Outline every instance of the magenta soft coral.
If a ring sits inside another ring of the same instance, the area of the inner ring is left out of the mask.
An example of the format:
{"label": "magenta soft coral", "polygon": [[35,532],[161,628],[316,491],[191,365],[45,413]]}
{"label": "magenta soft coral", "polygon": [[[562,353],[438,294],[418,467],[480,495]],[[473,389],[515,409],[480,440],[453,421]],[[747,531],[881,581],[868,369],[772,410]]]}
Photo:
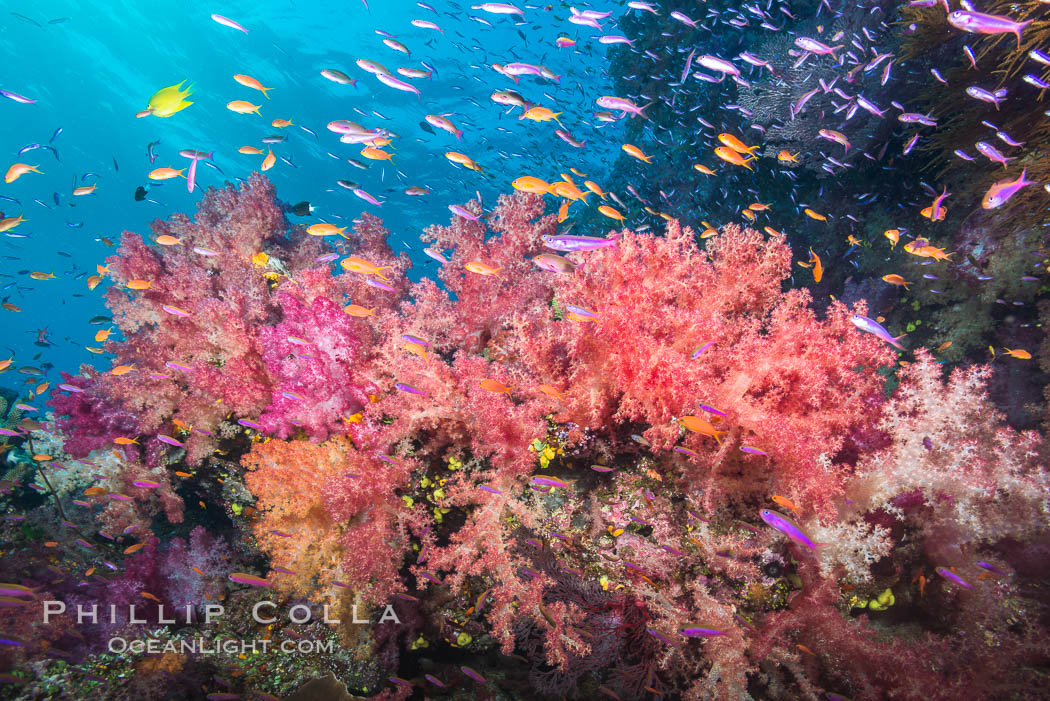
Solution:
{"label": "magenta soft coral", "polygon": [[345,425],[342,420],[359,412],[369,401],[368,395],[376,389],[359,375],[360,369],[368,364],[364,337],[370,336],[355,319],[343,312],[341,307],[326,297],[315,297],[309,304],[285,290],[277,295],[283,318],[279,324],[261,328],[260,339],[268,375],[273,383],[270,404],[258,419],[266,430],[284,439],[301,428],[314,440],[322,440]]}
{"label": "magenta soft coral", "polygon": [[[552,276],[539,273],[527,256],[543,252],[542,236],[556,233],[556,217],[545,214],[542,197],[522,193],[508,196],[501,196],[491,215],[484,220],[473,222],[456,216],[451,226],[429,226],[421,239],[432,243],[434,248],[446,250],[450,263],[442,266],[438,275],[446,289],[441,291],[432,281],[425,280],[412,288],[413,304],[405,308],[421,325],[421,329],[442,350],[458,349],[479,353],[491,337],[504,328],[519,314],[534,314],[548,305],[551,297]],[[465,266],[473,261],[499,268],[499,275],[484,275],[466,270]],[[490,235],[485,221],[490,223],[495,235]]]}
{"label": "magenta soft coral", "polygon": [[[109,446],[116,437],[133,437],[139,433],[139,422],[137,417],[107,396],[94,375],[89,378],[83,374],[75,377],[62,372],[63,384],[76,389],[71,391],[57,386],[53,389],[48,403],[54,413],[58,430],[65,435],[64,450],[75,458],[84,458],[92,451]],[[92,372],[90,368],[84,367],[84,373]]]}

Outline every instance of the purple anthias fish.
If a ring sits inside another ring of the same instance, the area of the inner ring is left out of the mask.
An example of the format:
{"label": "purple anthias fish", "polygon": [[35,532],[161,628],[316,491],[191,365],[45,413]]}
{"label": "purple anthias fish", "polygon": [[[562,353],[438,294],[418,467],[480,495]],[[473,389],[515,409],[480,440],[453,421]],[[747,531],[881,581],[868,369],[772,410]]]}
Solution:
{"label": "purple anthias fish", "polygon": [[841,45],[831,47],[815,39],[807,37],[799,37],[794,40],[794,45],[810,53],[822,55],[830,55],[836,59],[834,52],[843,46]]}
{"label": "purple anthias fish", "polygon": [[699,357],[712,345],[713,345],[713,341],[706,343],[697,349],[691,354],[690,358],[695,359]]}
{"label": "purple anthias fish", "polygon": [[431,248],[424,248],[423,250],[425,254],[434,259],[444,264],[448,264],[449,261],[442,253]]}
{"label": "purple anthias fish", "polygon": [[674,645],[671,641],[657,631],[651,628],[647,628],[647,632],[654,637],[663,642],[670,645]]}
{"label": "purple anthias fish", "polygon": [[1003,165],[1004,169],[1006,168],[1009,161],[1013,160],[1013,158],[1008,158],[992,145],[982,141],[976,143],[976,149],[990,160]]}
{"label": "purple anthias fish", "polygon": [[684,628],[680,631],[685,637],[702,638],[716,637],[718,636],[725,635],[726,632],[714,629],[696,627],[694,628]]}
{"label": "purple anthias fish", "polygon": [[410,84],[407,83],[387,74],[380,73],[376,75],[378,80],[388,86],[398,90],[415,93],[417,95],[417,99],[421,99],[421,94],[419,90]]}
{"label": "purple anthias fish", "polygon": [[640,107],[630,100],[612,96],[603,96],[596,99],[596,105],[606,109],[619,110],[648,119],[644,112],[652,103],[647,104],[644,106]]}
{"label": "purple anthias fish", "polygon": [[494,14],[516,14],[524,16],[523,11],[515,6],[507,3],[500,3],[488,2],[477,5],[472,5],[470,9],[480,10]]}
{"label": "purple anthias fish", "polygon": [[1002,180],[992,185],[982,200],[982,207],[985,209],[994,209],[999,207],[1006,203],[1013,195],[1021,189],[1029,185],[1035,184],[1035,181],[1029,181],[1025,178],[1028,170],[1024,169],[1019,177],[1014,180]]}
{"label": "purple anthias fish", "polygon": [[424,395],[424,392],[408,384],[404,383],[396,383],[395,388],[403,392],[420,395]]}
{"label": "purple anthias fish", "polygon": [[966,89],[967,95],[978,100],[994,104],[997,111],[999,108],[999,102],[1003,100],[1007,94],[1007,89],[1002,89],[998,90],[993,93],[977,86],[971,86]]}
{"label": "purple anthias fish", "polygon": [[1034,21],[1017,22],[1006,16],[961,10],[957,10],[948,15],[947,20],[953,27],[970,33],[985,34],[992,34],[1013,33],[1017,39],[1017,49],[1021,49],[1022,30]]}
{"label": "purple anthias fish", "polygon": [[695,28],[697,24],[697,22],[680,12],[676,11],[672,11],[669,16],[672,18],[689,26]]}
{"label": "purple anthias fish", "polygon": [[740,75],[739,69],[728,61],[715,56],[703,55],[696,60],[698,64],[710,70],[729,75],[736,76]]}
{"label": "purple anthias fish", "polygon": [[352,190],[353,194],[363,200],[377,206],[381,206],[381,204],[375,197],[371,195],[367,192],[358,188]]}
{"label": "purple anthias fish", "polygon": [[585,317],[595,319],[599,318],[597,313],[576,305],[568,304],[566,307],[569,312]]}
{"label": "purple anthias fish", "polygon": [[602,238],[583,236],[561,235],[555,236],[549,235],[545,235],[541,237],[547,247],[555,250],[569,252],[573,251],[592,250],[600,248],[611,247],[617,245],[619,238]]}
{"label": "purple anthias fish", "polygon": [[24,104],[32,104],[36,102],[35,100],[13,92],[2,89],[0,89],[0,95],[8,99]]}
{"label": "purple anthias fish", "polygon": [[898,121],[905,123],[919,123],[928,126],[936,126],[937,122],[933,119],[924,115],[917,113],[903,113],[898,116]]}
{"label": "purple anthias fish", "polygon": [[538,267],[546,271],[555,273],[564,274],[572,273],[575,269],[576,265],[570,260],[554,254],[541,254],[534,257],[532,260]]}
{"label": "purple anthias fish", "polygon": [[944,567],[937,567],[935,570],[936,573],[968,589],[972,589],[972,586],[956,574]]}
{"label": "purple anthias fish", "polygon": [[586,140],[582,141],[577,140],[569,133],[561,129],[556,129],[555,132],[557,136],[574,148],[583,148],[586,144]]}
{"label": "purple anthias fish", "polygon": [[365,280],[365,283],[373,287],[389,292],[394,292],[395,290],[393,287],[373,278],[369,278]]}
{"label": "purple anthias fish", "polygon": [[401,339],[408,342],[417,344],[425,348],[429,348],[430,345],[428,341],[410,334],[402,334]]}
{"label": "purple anthias fish", "polygon": [[853,315],[851,319],[854,325],[862,331],[872,334],[900,350],[906,350],[900,344],[898,338],[894,338],[888,331],[877,322],[867,317],[860,315]]}
{"label": "purple anthias fish", "polygon": [[817,546],[795,523],[782,514],[768,509],[763,509],[759,512],[762,520],[797,544],[815,550]]}
{"label": "purple anthias fish", "polygon": [[468,210],[458,205],[449,205],[448,209],[454,214],[472,221],[478,221],[479,217]]}

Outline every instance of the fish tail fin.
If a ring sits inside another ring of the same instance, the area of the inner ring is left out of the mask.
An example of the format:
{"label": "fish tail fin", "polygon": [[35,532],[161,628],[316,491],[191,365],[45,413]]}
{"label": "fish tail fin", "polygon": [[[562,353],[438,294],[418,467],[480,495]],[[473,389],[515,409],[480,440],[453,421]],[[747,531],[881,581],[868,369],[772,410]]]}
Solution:
{"label": "fish tail fin", "polygon": [[1022,30],[1032,23],[1035,20],[1027,20],[1027,21],[1019,23],[1015,25],[1014,33],[1017,39],[1017,49],[1020,50],[1022,41]]}
{"label": "fish tail fin", "polygon": [[638,109],[637,115],[647,120],[650,118],[645,114],[645,110],[649,108],[655,101],[651,101],[651,102]]}
{"label": "fish tail fin", "polygon": [[260,89],[266,99],[270,99],[268,93],[269,90],[272,90],[272,88],[265,88],[265,87]]}
{"label": "fish tail fin", "polygon": [[456,135],[457,140],[462,140],[462,138],[463,130],[457,129],[454,130],[455,137]]}

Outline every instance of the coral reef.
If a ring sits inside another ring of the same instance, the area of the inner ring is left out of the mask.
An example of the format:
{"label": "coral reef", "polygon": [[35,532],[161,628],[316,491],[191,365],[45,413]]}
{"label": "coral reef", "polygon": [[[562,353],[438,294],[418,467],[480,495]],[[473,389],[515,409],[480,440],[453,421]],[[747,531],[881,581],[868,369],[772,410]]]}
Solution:
{"label": "coral reef", "polygon": [[[207,603],[220,602],[247,618],[218,625],[229,636],[259,633],[245,612],[264,598],[311,612],[308,624],[264,626],[268,637],[341,641],[330,685],[397,698],[449,688],[534,698],[818,698],[829,693],[856,699],[992,697],[1038,688],[1046,666],[1047,463],[1042,435],[1010,429],[988,401],[989,368],[958,369],[948,377],[925,350],[901,361],[896,349],[850,322],[867,307],[831,301],[817,314],[809,291],[786,288],[793,256],[784,236],[728,224],[706,241],[673,220],[659,236],[627,230],[552,264],[545,247],[561,234],[538,195],[505,195],[487,217],[427,228],[423,239],[449,256],[439,280],[406,281],[407,262],[385,247],[382,224],[370,216],[333,249],[363,262],[336,267],[316,262],[325,245],[288,232],[270,186],[258,175],[241,188],[210,192],[197,217],[155,226],[185,240],[160,252],[131,234],[109,266],[117,280],[150,279],[136,304],[116,285],[109,292],[123,337],[106,346],[133,374],[83,370],[52,393],[53,424],[34,440],[55,460],[79,467],[34,491],[39,509],[2,529],[34,528],[33,543],[8,564],[14,605],[28,611],[46,596],[76,604],[141,605],[147,614],[189,605],[195,619],[163,633],[169,638],[214,629],[199,620]],[[90,667],[108,636],[136,634],[125,613],[80,634],[15,620],[7,613],[2,626],[20,641],[6,659],[45,667],[49,640]],[[134,657],[141,685],[174,675],[208,687],[200,657]],[[267,680],[253,662],[245,678],[224,678],[219,693],[292,692],[288,678]],[[301,666],[302,693],[328,673]],[[193,248],[222,248],[231,270]],[[58,674],[19,677],[43,685]]]}

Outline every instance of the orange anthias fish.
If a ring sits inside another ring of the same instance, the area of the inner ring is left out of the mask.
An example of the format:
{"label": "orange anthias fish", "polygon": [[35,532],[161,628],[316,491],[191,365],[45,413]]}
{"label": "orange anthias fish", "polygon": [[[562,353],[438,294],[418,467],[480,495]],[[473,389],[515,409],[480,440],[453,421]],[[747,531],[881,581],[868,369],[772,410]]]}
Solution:
{"label": "orange anthias fish", "polygon": [[775,503],[785,508],[789,509],[797,515],[798,513],[798,508],[791,500],[785,497],[777,495],[770,497]]}
{"label": "orange anthias fish", "polygon": [[700,416],[686,416],[680,417],[678,421],[682,427],[690,431],[715,438],[718,443],[721,444],[720,436],[727,432],[719,431],[707,420]]}
{"label": "orange anthias fish", "polygon": [[562,124],[558,118],[562,113],[553,111],[548,108],[539,106],[533,106],[524,112],[518,119],[527,119],[539,122],[554,120],[560,125]]}
{"label": "orange anthias fish", "polygon": [[753,155],[748,158],[744,158],[739,152],[727,147],[721,146],[714,149],[715,155],[722,160],[731,164],[745,167],[749,170],[753,170],[750,164],[756,158]]}
{"label": "orange anthias fish", "polygon": [[511,182],[514,189],[535,194],[549,194],[551,190],[551,185],[545,181],[539,178],[531,176],[522,176]]}
{"label": "orange anthias fish", "polygon": [[919,247],[912,246],[910,249],[906,247],[906,251],[911,254],[920,257],[934,258],[936,260],[951,260],[951,256],[955,253],[946,253],[945,249],[936,247],[929,245],[917,246]]}
{"label": "orange anthias fish", "polygon": [[228,110],[241,114],[245,114],[254,113],[261,116],[259,109],[262,105],[252,105],[250,102],[241,100],[236,100],[229,102],[226,106]]}
{"label": "orange anthias fish", "polygon": [[891,250],[896,248],[895,247],[899,241],[901,232],[897,229],[889,229],[884,232],[884,236],[891,242]]}
{"label": "orange anthias fish", "polygon": [[557,196],[571,201],[582,200],[586,204],[586,198],[592,193],[589,191],[585,193],[580,190],[573,182],[562,180],[551,183],[551,193]]}
{"label": "orange anthias fish", "polygon": [[1022,359],[1027,360],[1032,358],[1032,356],[1028,351],[1021,349],[1012,349],[1004,348],[1005,353],[1010,356],[1018,359]]}
{"label": "orange anthias fish", "polygon": [[810,247],[810,261],[813,265],[813,269],[814,281],[817,283],[821,282],[824,270],[821,260]]}
{"label": "orange anthias fish", "polygon": [[370,262],[361,258],[354,256],[350,256],[340,262],[341,267],[350,272],[368,275],[373,275],[389,282],[389,278],[385,277],[381,271],[391,269],[393,266],[377,266]]}
{"label": "orange anthias fish", "polygon": [[558,223],[562,223],[568,218],[569,212],[569,207],[572,201],[566,198],[561,204],[558,211],[557,218]]}
{"label": "orange anthias fish", "polygon": [[537,386],[540,391],[547,395],[557,399],[561,399],[564,395],[564,392],[559,391],[554,387],[548,384],[541,384]]}
{"label": "orange anthias fish", "polygon": [[479,386],[483,389],[490,392],[510,395],[510,387],[498,381],[486,378],[479,381]]}
{"label": "orange anthias fish", "polygon": [[233,77],[235,81],[242,85],[262,92],[267,99],[269,99],[268,92],[271,88],[266,88],[256,79],[250,76],[242,74],[235,74]]}
{"label": "orange anthias fish", "polygon": [[343,308],[343,311],[351,316],[361,318],[369,316],[374,316],[375,314],[374,310],[359,305],[349,304]]}
{"label": "orange anthias fish", "polygon": [[181,169],[177,170],[169,167],[163,167],[152,170],[148,175],[149,178],[153,180],[165,180],[180,177],[184,177],[183,173],[185,169]]}
{"label": "orange anthias fish", "polygon": [[728,133],[720,133],[717,138],[720,143],[738,153],[744,155],[753,155],[755,151],[759,149],[759,146],[748,146],[735,136]]}
{"label": "orange anthias fish", "polygon": [[5,183],[11,183],[15,181],[23,175],[29,172],[44,174],[38,170],[38,166],[21,163],[15,163],[10,166],[5,175],[4,179]]}
{"label": "orange anthias fish", "polygon": [[882,277],[882,280],[890,284],[897,286],[902,286],[907,289],[911,283],[909,282],[899,275],[895,274],[889,274]]}
{"label": "orange anthias fish", "polygon": [[945,218],[947,209],[943,206],[943,201],[950,195],[944,187],[941,193],[933,202],[930,206],[925,208],[921,211],[921,215],[925,218],[929,219],[933,222],[941,221]]}
{"label": "orange anthias fish", "polygon": [[598,208],[599,213],[606,217],[617,220],[622,224],[624,221],[624,217],[619,211],[612,207],[607,205],[600,205]]}
{"label": "orange anthias fish", "polygon": [[648,156],[643,153],[640,148],[631,144],[624,144],[621,149],[628,154],[646,163],[651,163],[651,156]]}
{"label": "orange anthias fish", "polygon": [[488,276],[498,276],[499,272],[502,268],[489,265],[479,261],[473,261],[466,263],[464,267],[469,271],[478,274]]}

